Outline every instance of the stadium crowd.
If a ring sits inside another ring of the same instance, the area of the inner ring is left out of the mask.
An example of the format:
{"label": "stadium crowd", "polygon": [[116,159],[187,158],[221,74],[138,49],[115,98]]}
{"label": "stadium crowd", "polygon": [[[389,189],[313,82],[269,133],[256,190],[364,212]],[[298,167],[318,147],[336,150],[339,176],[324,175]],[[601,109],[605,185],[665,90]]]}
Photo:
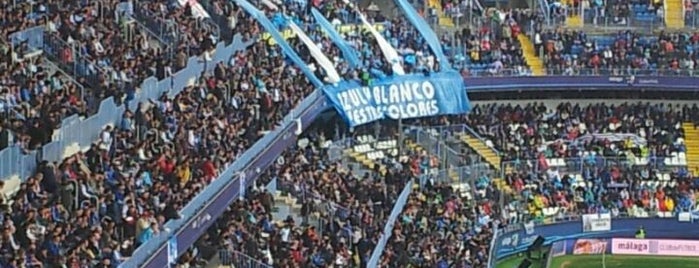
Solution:
{"label": "stadium crowd", "polygon": [[547,31],[537,34],[535,44],[537,51],[542,51],[549,74],[570,75],[645,75],[650,74],[673,75],[694,75],[697,58],[695,51],[699,46],[699,35],[690,33],[679,33],[661,32],[656,35],[648,35],[630,30],[607,36],[593,36],[579,31],[558,30],[554,31]]}
{"label": "stadium crowd", "polygon": [[[223,264],[236,266],[253,263],[262,267],[326,267],[330,266],[347,267],[365,267],[378,240],[398,195],[409,180],[414,177],[416,171],[411,160],[417,159],[417,152],[411,153],[400,162],[395,158],[386,159],[386,172],[379,172],[379,168],[361,177],[343,167],[339,161],[328,159],[328,143],[325,139],[334,130],[325,123],[318,123],[307,130],[298,146],[289,150],[259,178],[257,185],[250,187],[246,193],[246,198],[234,204],[201,241],[204,249],[215,245],[220,251],[220,258]],[[293,204],[285,204],[290,208],[297,207],[293,215],[278,214],[275,203],[287,202],[290,197]],[[277,196],[263,187],[272,180],[276,181],[276,187],[284,194]]]}
{"label": "stadium crowd", "polygon": [[[91,148],[57,163],[43,162],[35,175],[27,179],[14,196],[2,196],[0,262],[4,267],[117,266],[142,244],[161,231],[164,223],[179,216],[178,211],[231,163],[313,90],[297,69],[286,62],[279,48],[264,40],[236,54],[174,98],[164,96],[125,113],[123,121],[105,128]],[[625,156],[661,158],[685,151],[678,122],[699,118],[699,108],[636,104],[619,106],[593,105],[585,108],[566,103],[551,111],[537,104],[524,107],[500,106],[476,107],[471,115],[452,119],[452,123],[469,123],[505,153],[505,159],[523,162],[504,178],[516,194],[512,194],[511,211],[535,216],[546,207],[561,207],[570,212],[642,209],[670,211],[692,207],[697,185],[689,180],[687,171],[679,168],[670,173],[671,181],[656,189],[641,181],[660,181],[659,172],[628,164],[600,165],[598,156]],[[287,192],[301,201],[303,221],[272,219],[274,197],[258,187],[249,191],[246,199],[236,202],[197,247],[201,256],[209,256],[220,248],[244,253],[264,263],[285,267],[365,264],[399,192],[407,180],[423,172],[414,164],[426,157],[423,152],[407,152],[404,160],[385,163],[391,167],[361,179],[324,158],[323,135],[311,132],[309,145],[286,153],[282,162],[269,170],[265,178],[275,177]],[[109,95],[128,100],[142,79],[153,74],[163,79],[190,57],[210,50],[217,42],[211,27],[202,30],[190,7],[181,11],[159,0],[137,7],[159,19],[173,18],[179,33],[176,58],[169,58],[162,48],[152,47],[156,41],[137,26],[115,33],[109,29],[122,29],[127,23],[115,0],[84,6],[80,3],[33,3],[38,13],[43,11],[50,36],[75,45],[80,52],[60,58],[62,65],[80,61],[74,75],[94,81],[77,80],[90,87],[83,89],[59,73],[49,73],[34,62],[2,57],[5,71],[1,92],[3,113],[1,124],[18,133],[13,142],[32,150],[51,139],[53,129],[69,114],[88,114],[89,107]],[[381,262],[385,264],[478,267],[487,262],[488,243],[501,214],[495,203],[496,191],[491,185],[482,200],[466,200],[447,186],[428,184],[413,193]],[[467,61],[498,70],[527,68],[517,38],[520,29],[518,16],[511,13],[493,27],[459,33],[456,43],[466,45]],[[607,62],[592,66],[624,66],[629,50],[664,55],[647,62],[668,70],[685,63],[667,63],[673,56],[686,62],[688,46],[697,40],[666,34],[646,44],[629,32],[616,37]],[[583,35],[553,33],[545,37],[548,57],[561,58],[573,53],[574,44],[582,45],[588,57],[600,59]],[[388,29],[390,39],[404,50],[421,51],[423,46],[405,21],[395,20]],[[573,173],[548,167],[547,158],[588,156],[582,163],[581,175],[588,184],[578,184]],[[254,35],[262,32],[258,24],[236,9],[234,23],[238,32]],[[351,42],[359,47],[364,61],[380,58],[370,38],[366,35]],[[323,51],[339,60],[338,49],[324,39]],[[622,140],[605,138],[607,133],[631,133],[634,137]],[[199,263],[194,253],[188,252],[179,262]],[[566,142],[590,135],[594,138],[575,145]],[[369,65],[388,71],[386,62],[378,61]],[[549,61],[549,69],[569,68]],[[647,141],[647,145],[633,144],[637,137]],[[290,8],[283,11],[301,14],[303,10]],[[415,62],[429,62],[427,54]],[[356,73],[353,78],[364,79],[365,75]],[[70,12],[51,13],[46,11],[65,10]],[[81,90],[90,90],[87,98]]]}
{"label": "stadium crowd", "polygon": [[[465,121],[476,128],[480,135],[488,138],[503,154],[503,160],[511,161],[511,169],[504,178],[515,194],[510,211],[519,216],[526,215],[541,219],[545,213],[545,208],[556,208],[555,212],[583,213],[612,212],[616,215],[653,215],[659,212],[693,211],[698,200],[695,193],[699,184],[694,180],[690,171],[679,162],[675,163],[667,159],[681,159],[686,151],[683,136],[682,122],[695,122],[699,115],[698,106],[665,104],[629,103],[614,105],[599,103],[584,105],[565,103],[550,109],[540,103],[532,103],[528,105],[505,105],[495,104],[476,107]],[[554,159],[563,159],[558,164]]]}
{"label": "stadium crowd", "polygon": [[[38,173],[23,183],[18,193],[4,200],[3,226],[5,231],[2,260],[9,265],[40,264],[55,265],[66,264],[84,266],[107,262],[114,266],[122,261],[137,247],[159,232],[166,221],[178,217],[177,212],[212,180],[216,178],[219,171],[232,162],[264,133],[274,128],[279,119],[312,90],[294,66],[284,63],[282,53],[264,42],[259,42],[246,50],[233,55],[229,63],[219,63],[211,74],[206,74],[176,97],[170,98],[166,96],[148,103],[141,103],[136,111],[126,111],[121,122],[105,128],[96,142],[87,152],[72,156],[60,163],[43,163]],[[251,22],[241,20],[250,28],[240,27],[241,31],[259,32]]]}
{"label": "stadium crowd", "polygon": [[402,267],[486,267],[488,263],[488,256],[494,228],[498,227],[499,223],[498,192],[492,185],[488,187],[483,196],[479,196],[475,199],[469,199],[450,185],[438,183],[434,184],[429,183],[419,189],[412,192],[410,198],[401,215],[396,222],[391,239],[387,245],[382,257],[381,267],[388,267],[395,265]]}
{"label": "stadium crowd", "polygon": [[487,20],[483,22],[480,28],[474,29],[466,28],[451,35],[443,35],[442,42],[445,46],[445,52],[451,55],[455,66],[461,68],[465,75],[481,76],[502,75],[529,75],[530,71],[527,63],[524,58],[521,44],[518,38],[529,26],[529,21],[536,20],[538,16],[529,10],[514,9],[506,11],[492,10]]}

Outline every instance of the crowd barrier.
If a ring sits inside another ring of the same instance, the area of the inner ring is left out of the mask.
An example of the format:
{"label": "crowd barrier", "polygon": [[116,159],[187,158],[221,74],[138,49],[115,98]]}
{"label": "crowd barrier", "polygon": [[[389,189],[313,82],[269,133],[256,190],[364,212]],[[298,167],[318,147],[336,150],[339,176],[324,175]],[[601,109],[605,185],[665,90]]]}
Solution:
{"label": "crowd barrier", "polygon": [[699,229],[697,223],[689,222],[681,222],[676,218],[612,218],[610,231],[584,232],[582,221],[577,215],[563,222],[541,225],[516,224],[500,230],[493,240],[493,247],[491,248],[490,267],[495,267],[496,262],[518,253],[524,252],[538,236],[543,236],[546,240],[545,244],[549,245],[557,241],[586,238],[633,238],[640,227],[645,228],[647,239],[699,239]]}

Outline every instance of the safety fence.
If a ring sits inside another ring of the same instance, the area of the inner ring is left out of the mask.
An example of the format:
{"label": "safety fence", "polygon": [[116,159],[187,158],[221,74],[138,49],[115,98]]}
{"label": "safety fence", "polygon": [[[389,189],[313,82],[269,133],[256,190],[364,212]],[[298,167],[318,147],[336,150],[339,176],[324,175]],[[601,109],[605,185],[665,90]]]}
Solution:
{"label": "safety fence", "polygon": [[224,250],[219,250],[219,258],[222,266],[228,266],[236,268],[272,268],[273,266],[264,263],[258,260],[239,251],[231,250]]}
{"label": "safety fence", "polygon": [[505,173],[514,172],[533,172],[538,173],[553,170],[558,172],[562,175],[569,174],[579,174],[586,178],[591,177],[601,170],[607,170],[610,168],[615,168],[631,170],[644,170],[651,171],[658,176],[661,181],[666,174],[673,173],[678,171],[682,168],[686,167],[686,156],[682,153],[677,154],[664,157],[658,156],[643,156],[639,157],[631,153],[624,156],[613,156],[591,155],[579,157],[570,157],[558,158],[554,157],[534,159],[505,161],[501,162],[501,171]]}

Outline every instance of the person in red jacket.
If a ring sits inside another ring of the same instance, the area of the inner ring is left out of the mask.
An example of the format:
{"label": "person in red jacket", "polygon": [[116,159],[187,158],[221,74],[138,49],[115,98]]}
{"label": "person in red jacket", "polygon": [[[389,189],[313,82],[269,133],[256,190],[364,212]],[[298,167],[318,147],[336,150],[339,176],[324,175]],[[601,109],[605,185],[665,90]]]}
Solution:
{"label": "person in red jacket", "polygon": [[204,175],[205,180],[209,182],[210,182],[217,178],[218,174],[217,175],[217,170],[213,162],[210,158],[206,157],[205,157],[201,168]]}

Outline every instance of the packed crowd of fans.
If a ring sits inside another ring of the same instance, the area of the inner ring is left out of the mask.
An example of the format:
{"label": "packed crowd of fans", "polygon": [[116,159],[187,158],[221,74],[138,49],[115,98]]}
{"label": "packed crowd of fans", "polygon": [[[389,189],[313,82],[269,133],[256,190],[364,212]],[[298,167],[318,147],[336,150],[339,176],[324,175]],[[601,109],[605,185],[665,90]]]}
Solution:
{"label": "packed crowd of fans", "polygon": [[682,123],[695,117],[699,111],[697,107],[688,106],[680,107],[670,104],[653,104],[638,102],[634,103],[612,104],[599,103],[584,105],[573,103],[563,103],[555,107],[548,107],[541,103],[533,103],[526,105],[513,105],[495,104],[476,106],[466,119],[482,136],[487,137],[503,152],[503,160],[519,160],[537,159],[542,155],[549,158],[579,157],[586,153],[594,152],[600,155],[611,157],[625,156],[629,150],[638,156],[649,157],[668,157],[674,152],[686,151],[685,145],[677,139],[683,137]]}
{"label": "packed crowd of fans", "polygon": [[[690,173],[681,163],[669,164],[665,160],[685,153],[686,149],[683,139],[682,122],[695,122],[699,115],[699,107],[695,106],[664,104],[630,103],[615,105],[596,103],[585,106],[571,103],[563,103],[556,107],[547,107],[540,103],[532,103],[525,106],[496,104],[475,107],[473,111],[465,120],[502,152],[503,160],[512,162],[504,178],[515,194],[508,210],[516,217],[529,216],[543,218],[545,208],[556,208],[555,212],[585,213],[612,212],[616,215],[622,214],[640,216],[649,213],[687,211],[694,209],[697,201],[695,192],[699,186]],[[563,159],[563,163],[553,163],[551,159]]]}
{"label": "packed crowd of fans", "polygon": [[[353,170],[347,170],[338,162],[328,159],[328,142],[324,137],[334,130],[321,123],[308,130],[297,147],[289,150],[258,179],[259,184],[264,185],[273,179],[277,181],[277,189],[284,193],[280,200],[275,200],[271,193],[260,187],[251,188],[247,193],[249,198],[235,204],[209,233],[209,243],[220,246],[222,264],[238,266],[251,260],[247,258],[240,258],[242,253],[266,265],[277,267],[326,267],[332,265],[344,267],[365,266],[370,257],[399,194],[408,181],[414,177],[411,159],[416,156],[402,158],[403,163],[394,158],[386,162],[389,167],[386,173],[376,171],[359,178]],[[295,215],[281,215],[273,213],[274,204],[283,202],[290,197],[300,208]],[[273,219],[273,214],[281,217]]]}
{"label": "packed crowd of fans", "polygon": [[[20,2],[4,7],[2,64],[4,77],[0,90],[0,99],[2,131],[13,130],[9,144],[20,144],[23,149],[34,149],[51,140],[54,129],[68,116],[75,114],[86,116],[96,112],[102,99],[113,97],[118,104],[133,97],[143,79],[153,76],[163,79],[186,65],[187,58],[210,48],[198,48],[199,44],[216,43],[215,38],[208,42],[202,38],[191,42],[199,41],[191,54],[180,54],[173,59],[165,52],[166,44],[158,42],[158,38],[149,34],[141,24],[132,20],[129,15],[134,9],[129,3],[120,1],[70,2],[40,1]],[[37,47],[29,47],[32,41],[44,35],[45,53],[36,53],[35,49],[42,49],[41,44]],[[34,27],[42,27],[45,31],[32,31],[28,34],[15,37],[16,33]],[[205,34],[197,28],[186,28],[183,33]],[[55,64],[47,64],[46,58],[51,59]],[[8,145],[3,142],[3,149]]]}
{"label": "packed crowd of fans", "polygon": [[445,46],[445,52],[451,55],[455,66],[463,69],[466,75],[480,76],[497,75],[530,75],[530,70],[523,56],[520,42],[517,36],[525,31],[524,27],[528,27],[529,21],[537,19],[537,15],[528,10],[515,9],[507,11],[492,10],[487,20],[483,22],[480,28],[474,29],[466,28],[460,31],[456,31],[454,35],[443,35],[442,42]]}
{"label": "packed crowd of fans", "polygon": [[382,257],[381,267],[487,267],[489,250],[493,234],[493,229],[498,227],[499,210],[497,206],[498,192],[492,185],[488,186],[483,195],[471,200],[448,184],[436,184],[428,183],[419,189],[413,191],[401,215],[396,222],[391,238],[386,247]]}
{"label": "packed crowd of fans", "polygon": [[[122,121],[115,126],[105,128],[98,140],[87,153],[80,153],[67,159],[62,163],[44,163],[39,173],[23,184],[19,193],[5,202],[5,231],[10,230],[7,236],[4,261],[8,263],[24,263],[27,255],[31,262],[52,264],[81,263],[93,264],[107,259],[113,263],[121,262],[121,256],[127,256],[138,246],[157,233],[167,220],[178,217],[177,212],[212,180],[216,178],[219,171],[231,163],[264,133],[274,128],[279,119],[286,114],[312,89],[291,65],[285,64],[281,52],[263,42],[259,42],[233,56],[229,64],[219,63],[212,74],[207,74],[174,98],[165,97],[141,104],[137,110],[126,112]],[[254,23],[244,22],[252,28],[239,30],[255,32]],[[103,251],[105,247],[115,251]]]}
{"label": "packed crowd of fans", "polygon": [[[25,181],[15,196],[2,198],[0,218],[4,232],[0,245],[0,264],[10,267],[54,265],[115,267],[162,229],[165,222],[179,217],[178,211],[251,145],[313,90],[297,68],[286,62],[280,48],[263,39],[215,68],[173,99],[165,95],[124,114],[122,122],[105,128],[90,149],[57,163],[43,162],[35,175]],[[635,104],[617,106],[564,104],[551,111],[542,105],[476,107],[473,113],[456,120],[470,124],[505,154],[505,160],[523,161],[503,179],[516,191],[510,204],[513,211],[537,215],[544,207],[561,207],[569,211],[618,211],[636,206],[648,210],[669,211],[692,208],[696,186],[681,167],[671,172],[671,181],[656,189],[641,181],[659,181],[660,172],[627,165],[600,165],[594,156],[616,157],[631,154],[638,157],[664,158],[684,151],[680,122],[699,117],[699,108]],[[104,1],[84,6],[80,3],[34,3],[36,16],[43,18],[50,37],[75,46],[77,52],[60,55],[59,64],[78,66],[69,72],[90,88],[82,89],[76,82],[11,53],[3,53],[2,66],[6,71],[0,90],[1,126],[17,133],[13,142],[31,150],[50,140],[54,129],[70,114],[85,114],[103,98],[129,99],[143,79],[152,75],[163,78],[184,65],[188,56],[210,52],[219,37],[214,26],[196,17],[191,7],[175,8],[164,1],[154,1],[135,7],[163,25],[171,25],[177,45],[172,59],[162,46],[172,43],[168,36],[155,38],[128,19],[117,1]],[[405,183],[423,172],[419,164],[425,152],[406,152],[404,157],[386,162],[386,174],[377,170],[362,179],[325,158],[324,133],[311,132],[308,144],[288,151],[260,181],[276,178],[285,191],[302,203],[301,220],[273,218],[274,197],[258,186],[248,192],[248,197],[235,203],[197,247],[204,259],[220,249],[245,254],[265,264],[284,267],[365,264],[383,230],[384,223]],[[480,198],[468,201],[448,186],[428,183],[415,191],[394,229],[392,240],[382,258],[383,265],[480,266],[487,262],[488,244],[500,213],[493,203],[498,192],[489,184]],[[547,33],[543,36],[549,68],[565,72],[581,63],[597,68],[616,66],[659,69],[694,70],[693,46],[699,39],[679,34],[662,34],[656,40],[622,32],[608,46],[591,45],[583,33]],[[473,32],[466,30],[455,35],[453,50],[462,50],[465,67],[475,74],[480,69],[495,74],[514,68],[518,74],[528,74],[517,37],[521,22],[532,18],[527,12],[511,11],[498,16],[491,25]],[[390,20],[383,34],[403,52],[412,51],[417,57],[411,71],[434,67],[429,50],[405,20]],[[380,72],[343,70],[342,76],[364,80],[371,74],[391,72],[369,34],[358,31],[347,33],[349,42],[361,52],[361,60]],[[293,5],[280,11],[268,10],[273,18],[278,11],[301,23],[328,56],[340,62],[340,50],[314,28],[307,11]],[[594,157],[584,161],[581,176],[592,184],[582,186],[575,181],[575,175],[548,168],[546,157],[577,157],[587,153]],[[260,26],[239,9],[215,1],[236,31],[254,36],[263,32]],[[322,10],[332,21],[344,22],[353,11],[346,11],[339,2]],[[41,23],[36,20],[14,26],[12,20],[4,20],[6,33]],[[620,140],[600,139],[594,134],[627,133],[632,138]],[[189,251],[179,261],[193,264],[200,261]],[[592,139],[573,144],[567,142],[592,135]],[[370,18],[373,23],[388,20],[377,15]],[[304,52],[297,38],[290,43]],[[637,138],[648,142],[642,145],[632,143]],[[581,59],[563,60],[579,53]]]}
{"label": "packed crowd of fans", "polygon": [[694,75],[695,69],[697,58],[695,50],[699,45],[699,35],[693,34],[662,32],[654,36],[631,31],[624,31],[608,36],[593,36],[577,31],[564,31],[547,31],[537,34],[535,45],[537,49],[541,48],[548,72],[552,74],[575,75],[635,75],[650,75],[654,74],[667,75]]}

